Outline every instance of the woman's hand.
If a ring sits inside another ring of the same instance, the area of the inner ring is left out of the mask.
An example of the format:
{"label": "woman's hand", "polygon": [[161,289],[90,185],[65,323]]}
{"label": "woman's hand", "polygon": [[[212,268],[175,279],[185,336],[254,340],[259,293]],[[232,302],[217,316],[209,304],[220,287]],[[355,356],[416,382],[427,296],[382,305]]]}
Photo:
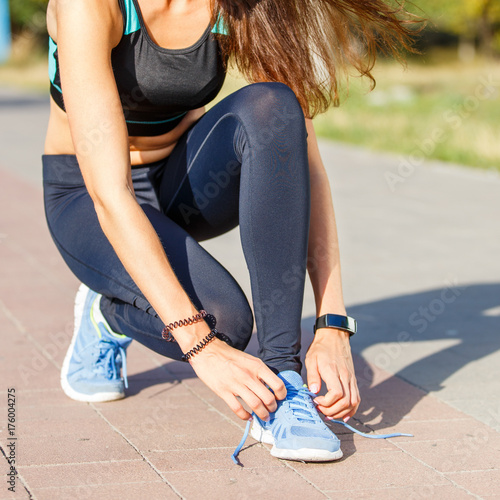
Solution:
{"label": "woman's hand", "polygon": [[319,396],[315,399],[318,410],[328,417],[345,420],[354,415],[360,403],[360,398],[355,376],[349,341],[349,334],[345,331],[333,329],[318,329],[306,356],[305,362],[307,373],[308,386],[311,392],[318,393],[321,387],[321,381],[325,381],[328,391],[325,396]]}
{"label": "woman's hand", "polygon": [[[251,416],[237,399],[237,395],[248,405],[257,416],[263,420],[268,420],[270,412],[276,411],[277,407],[276,399],[281,400],[286,397],[286,389],[284,384],[260,359],[233,348],[216,338],[200,352],[193,357],[189,361],[199,378],[220,397],[224,400],[233,412],[241,419],[248,420]],[[271,388],[267,389],[266,384]]]}

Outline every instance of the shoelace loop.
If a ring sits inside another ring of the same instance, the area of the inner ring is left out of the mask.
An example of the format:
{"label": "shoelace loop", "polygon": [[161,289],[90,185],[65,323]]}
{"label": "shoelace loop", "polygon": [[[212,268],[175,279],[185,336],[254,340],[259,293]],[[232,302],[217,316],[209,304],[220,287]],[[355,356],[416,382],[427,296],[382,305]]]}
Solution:
{"label": "shoelace loop", "polygon": [[119,378],[119,369],[116,360],[119,355],[122,363],[123,376],[125,388],[128,388],[126,353],[124,349],[119,345],[107,341],[101,340],[98,345],[99,351],[99,357],[97,362],[94,366],[94,369],[103,369],[107,375],[111,374],[114,379]]}
{"label": "shoelace loop", "polygon": [[287,395],[292,396],[287,402],[292,413],[297,417],[299,421],[309,421],[314,422],[315,416],[313,412],[317,412],[312,401],[317,395],[308,390],[307,386],[304,386],[298,389],[292,386],[287,386]]}

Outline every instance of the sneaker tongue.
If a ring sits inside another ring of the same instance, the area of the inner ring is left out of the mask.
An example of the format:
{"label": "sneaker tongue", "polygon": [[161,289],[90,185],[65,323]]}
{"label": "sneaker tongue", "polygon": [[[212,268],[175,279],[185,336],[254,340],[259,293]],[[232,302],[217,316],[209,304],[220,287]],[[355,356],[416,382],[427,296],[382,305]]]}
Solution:
{"label": "sneaker tongue", "polygon": [[283,371],[279,373],[278,372],[278,377],[282,379],[285,383],[286,384],[290,385],[295,388],[298,389],[302,388],[304,383],[302,378],[301,375],[294,371],[288,370],[287,371]]}

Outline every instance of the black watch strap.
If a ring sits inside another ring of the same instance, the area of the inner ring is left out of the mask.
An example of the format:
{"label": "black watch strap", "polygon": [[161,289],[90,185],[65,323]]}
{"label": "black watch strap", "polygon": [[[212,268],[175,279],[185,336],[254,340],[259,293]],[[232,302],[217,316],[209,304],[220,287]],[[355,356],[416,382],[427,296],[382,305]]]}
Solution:
{"label": "black watch strap", "polygon": [[317,318],[314,327],[314,333],[316,333],[316,330],[320,328],[332,328],[344,330],[348,332],[350,336],[354,335],[357,331],[357,323],[355,319],[351,317],[333,314],[326,314]]}

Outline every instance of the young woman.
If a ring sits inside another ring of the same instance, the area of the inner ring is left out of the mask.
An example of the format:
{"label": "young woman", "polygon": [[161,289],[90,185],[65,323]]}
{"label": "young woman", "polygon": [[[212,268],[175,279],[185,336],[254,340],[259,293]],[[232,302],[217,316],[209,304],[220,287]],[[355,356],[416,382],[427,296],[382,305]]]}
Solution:
{"label": "young woman", "polygon": [[[349,346],[349,335],[355,331],[355,322],[346,316],[342,295],[338,245],[332,200],[311,119],[337,99],[337,74],[348,65],[369,76],[378,45],[394,53],[410,39],[409,28],[382,0],[324,0],[288,2],[280,0],[50,0],[47,17],[50,42],[51,112],[43,159],[45,205],[49,229],[64,260],[82,283],[75,301],[75,333],[62,367],[61,384],[68,397],[82,401],[107,401],[123,397],[126,384],[126,349],[133,338],[169,358],[188,360],[199,377],[244,421],[251,417],[237,398],[244,400],[255,416],[252,434],[262,441],[274,443],[272,454],[282,458],[319,461],[341,458],[340,443],[318,415],[346,420],[355,413],[360,401]],[[197,243],[224,233],[237,225],[250,275],[259,351],[258,357],[243,353],[253,329],[253,316],[245,295],[231,275]],[[308,389],[316,394],[324,381],[328,392],[313,404],[300,375],[300,323],[306,267],[314,288],[318,320],[315,338],[306,355]],[[216,97],[222,85],[230,57],[251,83],[222,100],[208,111],[203,107]]]}

